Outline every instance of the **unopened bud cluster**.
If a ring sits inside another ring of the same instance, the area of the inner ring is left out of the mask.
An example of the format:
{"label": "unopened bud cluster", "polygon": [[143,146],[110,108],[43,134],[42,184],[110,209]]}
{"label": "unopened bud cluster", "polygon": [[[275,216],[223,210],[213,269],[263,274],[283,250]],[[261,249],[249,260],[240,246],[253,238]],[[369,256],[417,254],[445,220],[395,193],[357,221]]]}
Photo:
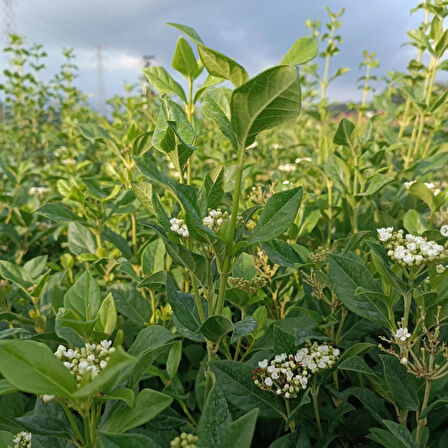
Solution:
{"label": "unopened bud cluster", "polygon": [[31,433],[23,431],[18,433],[14,436],[13,441],[14,445],[12,447],[8,445],[8,448],[31,448],[32,444],[31,443],[32,437]]}
{"label": "unopened bud cluster", "polygon": [[434,241],[428,241],[425,237],[417,236],[411,234],[403,235],[403,230],[393,231],[393,227],[377,229],[379,239],[388,251],[387,253],[390,258],[399,264],[407,267],[418,266],[430,262],[440,262],[445,261],[448,257],[448,251],[441,245]]}
{"label": "unopened bud cluster", "polygon": [[231,216],[228,212],[222,212],[219,208],[216,210],[212,209],[208,209],[208,215],[203,218],[203,224],[208,227],[214,231],[219,231],[225,222],[230,220]]}
{"label": "unopened bud cluster", "polygon": [[311,343],[309,340],[306,347],[299,349],[295,355],[291,354],[285,354],[277,355],[270,362],[266,359],[258,363],[258,368],[253,371],[253,379],[255,383],[260,389],[269,391],[280,397],[287,398],[296,398],[300,390],[307,388],[310,376],[326,369],[333,367],[340,354],[340,350],[326,344],[320,345],[316,342]]}
{"label": "unopened bud cluster", "polygon": [[189,238],[190,234],[188,229],[183,219],[181,219],[173,218],[169,220],[171,225],[170,230],[184,238]]}
{"label": "unopened bud cluster", "polygon": [[67,349],[64,345],[59,345],[55,355],[57,356],[76,378],[78,384],[85,384],[94,378],[106,367],[111,355],[115,350],[115,348],[111,347],[112,341],[104,340],[97,344],[86,343],[83,348]]}
{"label": "unopened bud cluster", "polygon": [[323,263],[327,261],[328,255],[328,251],[320,247],[316,251],[309,253],[309,257],[312,262],[315,263]]}
{"label": "unopened bud cluster", "polygon": [[267,284],[267,280],[259,276],[255,276],[252,280],[247,280],[241,277],[230,277],[229,280],[232,285],[237,288],[247,291],[251,296],[255,294],[259,289]]}
{"label": "unopened bud cluster", "polygon": [[173,448],[196,448],[196,444],[198,440],[197,436],[196,436],[192,434],[182,433],[182,434],[174,439],[170,442],[170,447]]}

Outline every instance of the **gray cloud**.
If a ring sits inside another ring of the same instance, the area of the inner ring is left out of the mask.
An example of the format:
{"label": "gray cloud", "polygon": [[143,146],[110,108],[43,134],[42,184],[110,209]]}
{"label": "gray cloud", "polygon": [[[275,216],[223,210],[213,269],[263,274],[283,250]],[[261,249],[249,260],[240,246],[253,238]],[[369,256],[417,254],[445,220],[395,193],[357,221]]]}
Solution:
{"label": "gray cloud", "polygon": [[296,39],[309,33],[303,22],[308,18],[326,21],[325,4],[335,11],[346,6],[341,32],[344,42],[340,53],[335,57],[332,70],[340,66],[351,67],[351,73],[342,77],[331,86],[329,94],[333,100],[357,100],[360,94],[356,88],[356,78],[362,74],[358,69],[363,50],[376,51],[380,63],[379,78],[392,70],[403,70],[414,52],[412,47],[400,47],[406,40],[406,31],[416,26],[421,19],[420,15],[410,15],[410,10],[416,3],[412,0],[329,0],[325,2],[314,0],[178,0],[63,0],[15,0],[15,18],[18,32],[26,36],[29,41],[43,43],[50,56],[47,64],[50,72],[54,72],[62,61],[59,50],[63,46],[75,47],[80,74],[78,84],[84,91],[96,93],[97,84],[94,47],[97,43],[103,46],[105,91],[107,96],[122,92],[123,81],[136,82],[140,71],[139,58],[144,54],[155,55],[159,64],[169,66],[179,32],[163,23],[170,21],[187,24],[195,28],[207,44],[238,60],[253,74],[278,61]]}

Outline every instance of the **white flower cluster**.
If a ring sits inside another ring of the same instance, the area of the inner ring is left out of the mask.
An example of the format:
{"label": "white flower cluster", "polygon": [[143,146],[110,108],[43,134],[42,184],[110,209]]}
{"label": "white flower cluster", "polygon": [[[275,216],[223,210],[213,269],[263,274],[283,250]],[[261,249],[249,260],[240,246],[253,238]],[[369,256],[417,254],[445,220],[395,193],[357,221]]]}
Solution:
{"label": "white flower cluster", "polygon": [[443,235],[441,236],[448,237],[448,225],[443,225],[440,229],[440,233]]}
{"label": "white flower cluster", "polygon": [[171,230],[179,235],[184,238],[189,238],[190,234],[188,229],[183,219],[172,218],[170,221],[171,226],[170,228]]}
{"label": "white flower cluster", "polygon": [[289,163],[284,163],[286,164],[281,164],[278,166],[278,170],[284,172],[295,172],[297,167],[296,166],[295,164]]}
{"label": "white flower cluster", "polygon": [[416,266],[429,262],[438,262],[443,261],[448,258],[448,251],[441,245],[434,241],[427,241],[424,237],[407,234],[404,238],[403,230],[394,232],[392,227],[377,229],[379,239],[385,246],[388,251],[387,253],[390,258],[399,264],[407,267]]}
{"label": "white flower cluster", "polygon": [[218,208],[217,210],[211,209],[208,210],[208,215],[203,218],[203,224],[214,231],[219,231],[224,223],[224,222],[229,221],[231,217],[228,212],[223,212]]}
{"label": "white flower cluster", "polygon": [[395,338],[403,342],[407,340],[407,339],[411,337],[411,335],[408,331],[408,328],[404,327],[400,327],[402,328],[398,328],[394,335]]}
{"label": "white flower cluster", "polygon": [[198,437],[192,434],[188,434],[184,432],[182,434],[174,439],[170,442],[170,447],[173,448],[196,448],[196,444],[198,440]]}
{"label": "white flower cluster", "polygon": [[76,378],[78,384],[90,382],[94,378],[106,367],[111,354],[115,351],[115,347],[111,347],[112,341],[104,340],[97,344],[86,343],[83,348],[67,349],[64,345],[59,345],[55,354],[57,356]]}
{"label": "white flower cluster", "polygon": [[287,399],[292,398],[296,398],[299,391],[308,387],[308,381],[310,376],[333,366],[339,356],[340,352],[338,349],[326,344],[321,344],[308,342],[306,347],[302,348],[294,355],[288,355],[284,353],[280,355],[276,355],[270,362],[266,359],[258,363],[258,368],[253,371],[253,379],[255,383],[259,388],[273,392],[276,396],[281,396]]}
{"label": "white flower cluster", "polygon": [[[435,196],[436,196],[442,191],[440,190],[438,182],[437,184],[432,182],[426,182],[424,183],[427,188],[432,191]],[[407,191],[414,183],[415,185],[416,181],[407,181],[409,182],[404,182],[403,186]]]}
{"label": "white flower cluster", "polygon": [[13,439],[14,447],[8,446],[8,448],[31,448],[31,443],[32,437],[31,433],[23,431],[18,433],[17,433]]}
{"label": "white flower cluster", "polygon": [[37,187],[30,187],[28,191],[29,194],[32,195],[36,195],[40,196],[51,190],[47,187],[39,186]]}

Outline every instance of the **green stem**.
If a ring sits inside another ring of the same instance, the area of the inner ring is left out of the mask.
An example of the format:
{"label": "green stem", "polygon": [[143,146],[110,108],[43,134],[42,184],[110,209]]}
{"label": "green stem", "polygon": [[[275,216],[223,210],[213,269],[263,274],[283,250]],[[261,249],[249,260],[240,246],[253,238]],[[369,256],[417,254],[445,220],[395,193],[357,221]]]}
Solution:
{"label": "green stem", "polygon": [[233,197],[233,202],[230,226],[226,247],[224,260],[220,274],[219,294],[216,309],[217,314],[222,314],[224,303],[227,279],[230,273],[233,245],[237,220],[238,217],[239,205],[241,193],[242,175],[244,167],[244,153],[245,149],[243,145],[241,145],[238,152],[238,165],[236,173]]}
{"label": "green stem", "polygon": [[417,421],[416,442],[420,443],[421,438],[423,430],[425,427],[427,423],[427,418],[419,418],[419,415],[424,411],[428,404],[430,395],[431,387],[432,383],[430,378],[426,378],[424,398],[422,404],[421,408],[419,413],[417,413]]}
{"label": "green stem", "polygon": [[323,432],[320,417],[318,398],[319,391],[319,387],[320,387],[317,383],[317,378],[318,377],[314,376],[313,381],[312,388],[311,392],[313,405],[316,422],[318,428],[319,438],[323,438]]}
{"label": "green stem", "polygon": [[81,443],[82,444],[84,444],[84,439],[82,436],[78,426],[74,418],[67,405],[64,401],[61,401],[60,403],[71,425],[72,426],[76,436]]}
{"label": "green stem", "polygon": [[[287,418],[288,420],[291,412],[290,408],[290,404],[289,399],[285,399],[284,402],[285,400],[286,412]],[[295,432],[295,423],[293,420],[289,422],[289,427],[291,431],[291,432]]]}
{"label": "green stem", "polygon": [[83,417],[83,421],[85,433],[86,445],[87,448],[93,448],[92,440],[91,437],[90,426],[89,417],[88,415],[84,415]]}
{"label": "green stem", "polygon": [[195,300],[196,305],[201,323],[205,322],[205,316],[200,296],[196,279],[193,273],[190,273],[190,277],[193,288]]}

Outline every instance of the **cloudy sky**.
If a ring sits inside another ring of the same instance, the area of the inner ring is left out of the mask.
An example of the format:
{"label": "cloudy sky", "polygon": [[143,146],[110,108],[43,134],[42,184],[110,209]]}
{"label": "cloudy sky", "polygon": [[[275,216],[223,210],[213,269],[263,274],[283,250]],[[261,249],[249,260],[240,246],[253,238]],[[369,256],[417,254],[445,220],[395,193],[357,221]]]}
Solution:
{"label": "cloudy sky", "polygon": [[[356,88],[356,78],[361,75],[358,67],[364,49],[376,51],[380,64],[377,74],[380,78],[391,70],[403,70],[415,52],[414,47],[402,45],[406,40],[406,31],[416,27],[422,17],[420,13],[411,15],[410,10],[417,2],[412,0],[178,0],[13,0],[15,32],[25,36],[29,42],[43,43],[49,55],[47,62],[49,77],[62,62],[59,49],[64,46],[75,47],[80,74],[77,83],[85,92],[92,93],[92,103],[96,104],[99,85],[94,47],[101,44],[104,70],[103,81],[106,98],[123,91],[123,82],[136,83],[141,67],[141,57],[145,54],[155,55],[158,64],[169,68],[179,31],[165,25],[166,21],[186,24],[196,29],[206,44],[234,58],[248,69],[252,75],[278,62],[296,39],[309,34],[304,23],[306,19],[326,20],[325,5],[335,12],[346,6],[340,33],[344,41],[340,53],[334,60],[332,70],[339,66],[351,67],[351,73],[342,77],[330,87],[329,93],[331,100],[358,100],[361,94]],[[3,56],[0,64],[6,64]]]}

